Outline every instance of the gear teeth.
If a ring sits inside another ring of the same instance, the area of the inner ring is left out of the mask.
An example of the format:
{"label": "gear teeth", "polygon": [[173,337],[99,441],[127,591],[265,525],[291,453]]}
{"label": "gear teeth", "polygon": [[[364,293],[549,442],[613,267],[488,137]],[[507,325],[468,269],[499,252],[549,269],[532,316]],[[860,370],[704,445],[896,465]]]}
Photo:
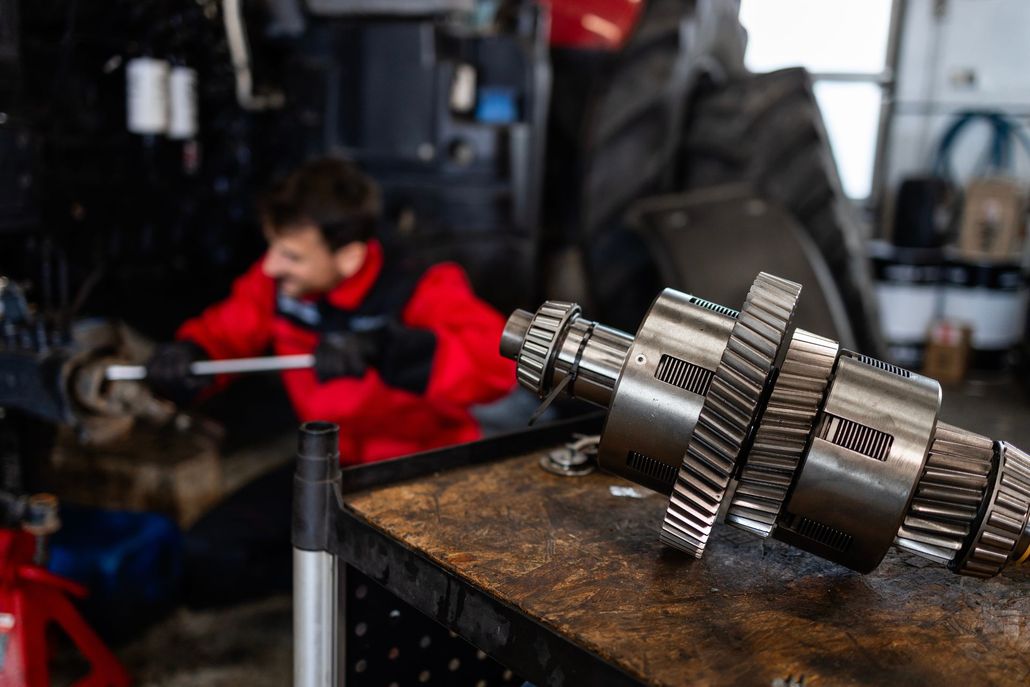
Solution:
{"label": "gear teeth", "polygon": [[972,538],[964,549],[962,557],[950,567],[959,574],[986,578],[995,576],[1005,567],[1016,548],[1030,517],[1030,456],[1010,444],[998,442],[998,471],[990,499]]}
{"label": "gear teeth", "polygon": [[569,321],[580,313],[580,307],[573,303],[557,301],[546,301],[537,311],[528,329],[517,360],[516,377],[521,385],[539,395],[545,394],[547,372],[554,359],[554,354],[559,344],[559,339]]}
{"label": "gear teeth", "polygon": [[959,554],[963,544],[968,538],[987,489],[994,456],[993,442],[988,438],[939,422],[928,457],[905,519],[895,539],[895,545],[903,550],[943,564],[951,564]]}
{"label": "gear teeth", "polygon": [[714,374],[672,491],[660,537],[661,542],[700,558],[703,552],[729,483],[755,422],[764,393],[784,345],[801,289],[801,285],[761,272],[753,284],[733,327],[721,360]]}
{"label": "gear teeth", "polygon": [[786,355],[755,436],[754,442],[734,493],[726,517],[727,523],[767,538],[773,531],[822,404],[839,349],[837,342],[802,330],[796,330],[788,347]]}

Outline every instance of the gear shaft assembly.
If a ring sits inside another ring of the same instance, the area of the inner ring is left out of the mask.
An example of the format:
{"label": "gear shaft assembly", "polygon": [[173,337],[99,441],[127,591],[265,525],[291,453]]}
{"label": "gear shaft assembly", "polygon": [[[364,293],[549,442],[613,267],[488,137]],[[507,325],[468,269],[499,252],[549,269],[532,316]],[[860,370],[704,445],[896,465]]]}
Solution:
{"label": "gear shaft assembly", "polygon": [[655,300],[634,336],[583,318],[579,305],[548,300],[535,314],[519,309],[509,318],[501,343],[501,354],[516,361],[518,382],[548,401],[562,392],[608,409],[598,451],[599,467],[670,497],[659,540],[700,559],[717,518],[761,537],[773,537],[863,573],[875,569],[891,545],[946,566],[955,573],[987,578],[1030,557],[1030,456],[1012,445],[938,422],[942,388],[935,380],[840,347],[836,342],[792,326],[801,285],[761,272],[739,312],[668,288]]}

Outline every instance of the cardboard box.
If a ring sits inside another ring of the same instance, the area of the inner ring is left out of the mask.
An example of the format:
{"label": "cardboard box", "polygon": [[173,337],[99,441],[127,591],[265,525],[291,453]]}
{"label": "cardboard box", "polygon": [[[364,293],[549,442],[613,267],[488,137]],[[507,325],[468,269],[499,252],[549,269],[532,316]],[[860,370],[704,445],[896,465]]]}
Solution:
{"label": "cardboard box", "polygon": [[1001,178],[972,180],[966,189],[957,248],[963,256],[977,260],[1019,260],[1022,255],[1026,234],[1027,193],[1024,186],[1012,180]]}
{"label": "cardboard box", "polygon": [[931,325],[925,350],[923,374],[936,379],[943,384],[956,384],[962,381],[969,367],[972,336],[972,329],[968,324],[949,320],[940,320]]}

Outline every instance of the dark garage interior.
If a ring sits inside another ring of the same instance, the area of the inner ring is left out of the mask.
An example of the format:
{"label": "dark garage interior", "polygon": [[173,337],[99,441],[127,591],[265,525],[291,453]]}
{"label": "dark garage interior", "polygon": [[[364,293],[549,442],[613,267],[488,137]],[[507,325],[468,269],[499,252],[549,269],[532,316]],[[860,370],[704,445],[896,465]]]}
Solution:
{"label": "dark garage interior", "polygon": [[1030,353],[1027,220],[1030,195],[1030,86],[1025,73],[1030,6],[1015,0],[0,0],[0,686],[537,685],[1024,685],[1030,681]]}

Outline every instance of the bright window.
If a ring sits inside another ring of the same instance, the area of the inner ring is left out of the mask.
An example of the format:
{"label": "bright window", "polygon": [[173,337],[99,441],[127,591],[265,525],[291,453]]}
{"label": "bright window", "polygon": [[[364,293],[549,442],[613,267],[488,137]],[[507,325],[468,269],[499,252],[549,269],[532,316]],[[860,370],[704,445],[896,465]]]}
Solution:
{"label": "bright window", "polygon": [[740,18],[748,32],[747,67],[753,71],[762,72],[793,66],[803,66],[813,74],[817,99],[824,118],[845,191],[853,199],[865,199],[870,195],[876,144],[892,4],[892,0],[741,0]]}

